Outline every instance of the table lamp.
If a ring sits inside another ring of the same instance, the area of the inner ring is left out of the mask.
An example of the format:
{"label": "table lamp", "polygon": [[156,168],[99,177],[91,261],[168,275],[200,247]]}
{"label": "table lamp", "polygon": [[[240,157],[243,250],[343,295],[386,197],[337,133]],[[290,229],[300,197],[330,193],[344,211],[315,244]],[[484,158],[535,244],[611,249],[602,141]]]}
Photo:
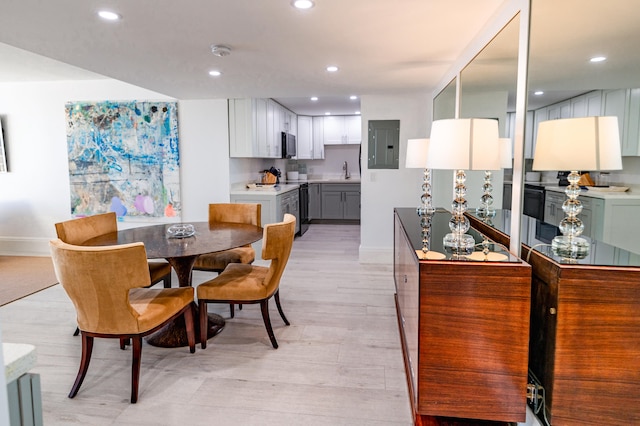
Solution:
{"label": "table lamp", "polygon": [[[492,180],[492,170],[485,170],[483,188],[483,194],[481,197],[481,205],[476,210],[476,214],[483,219],[488,219],[494,217],[496,213],[495,209],[493,206],[493,198],[492,193],[493,189]],[[512,167],[512,143],[510,138],[499,138],[499,145],[500,167],[503,169]]]}
{"label": "table lamp", "polygon": [[450,119],[433,121],[430,138],[429,149],[426,162],[426,168],[450,170],[455,170],[454,194],[455,198],[452,203],[452,217],[449,223],[450,233],[444,236],[443,243],[446,250],[451,252],[455,255],[467,255],[474,251],[475,239],[466,233],[470,227],[469,220],[463,215],[467,208],[465,180],[466,176],[465,170],[498,170],[500,166],[499,145],[498,121],[491,119],[466,118],[468,119]]}
{"label": "table lamp", "polygon": [[407,145],[405,168],[419,168],[423,169],[423,180],[422,189],[423,193],[421,197],[421,203],[417,210],[418,215],[426,214],[427,213],[431,214],[435,212],[435,208],[432,206],[431,189],[431,170],[425,167],[430,140],[426,138],[422,138],[418,139],[409,139]]}
{"label": "table lamp", "polygon": [[589,242],[581,236],[585,226],[578,216],[582,210],[582,205],[578,198],[581,189],[578,183],[580,176],[577,170],[617,170],[622,168],[619,130],[617,117],[584,117],[544,121],[539,124],[532,170],[571,171],[568,177],[569,184],[565,190],[567,197],[562,208],[566,216],[560,223],[559,227],[562,235],[552,239],[552,252],[565,260],[572,261],[585,258],[589,253]]}
{"label": "table lamp", "polygon": [[417,207],[416,212],[420,216],[422,249],[415,252],[420,259],[441,259],[446,258],[444,254],[436,252],[430,250],[431,232],[431,222],[435,209],[432,204],[431,191],[431,171],[425,167],[429,144],[430,140],[426,138],[408,139],[405,168],[422,168],[424,172],[423,177],[421,204]]}

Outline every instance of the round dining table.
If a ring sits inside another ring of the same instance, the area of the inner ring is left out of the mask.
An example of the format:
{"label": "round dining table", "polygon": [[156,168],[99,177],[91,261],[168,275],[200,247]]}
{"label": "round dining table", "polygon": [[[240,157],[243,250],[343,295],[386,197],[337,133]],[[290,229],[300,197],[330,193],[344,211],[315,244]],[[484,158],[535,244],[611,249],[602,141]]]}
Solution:
{"label": "round dining table", "polygon": [[[176,237],[167,232],[173,224],[162,224],[121,230],[117,232],[105,234],[86,241],[83,245],[98,246],[124,244],[136,242],[144,242],[148,259],[166,259],[175,271],[178,279],[179,287],[191,286],[193,266],[198,256],[202,254],[222,251],[250,244],[263,238],[262,228],[254,225],[237,223],[226,223],[192,222],[195,233],[189,236]],[[179,347],[188,345],[184,318],[181,316],[157,332],[147,337],[147,342],[155,346],[168,347]],[[210,313],[207,336],[210,338],[217,334],[224,328],[225,322],[221,316]],[[199,340],[199,328],[197,310],[196,306],[196,339]]]}

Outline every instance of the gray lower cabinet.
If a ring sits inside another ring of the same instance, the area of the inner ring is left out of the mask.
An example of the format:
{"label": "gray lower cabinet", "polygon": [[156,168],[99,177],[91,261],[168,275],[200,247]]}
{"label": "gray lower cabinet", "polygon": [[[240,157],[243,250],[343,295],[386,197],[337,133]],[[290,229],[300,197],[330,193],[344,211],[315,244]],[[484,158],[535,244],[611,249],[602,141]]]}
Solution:
{"label": "gray lower cabinet", "polygon": [[309,218],[310,220],[322,218],[322,207],[321,188],[321,184],[315,183],[311,183],[309,186]]}
{"label": "gray lower cabinet", "polygon": [[[582,211],[578,216],[584,224],[584,228],[583,235],[602,241],[603,233],[604,200],[580,195],[579,200],[583,207]],[[562,220],[566,216],[562,208],[564,202],[566,198],[565,194],[547,191],[545,197],[545,209],[544,222],[558,226]]]}
{"label": "gray lower cabinet", "polygon": [[299,197],[299,193],[297,190],[288,192],[277,197],[276,208],[276,218],[282,219],[286,213],[293,214],[296,218],[296,233],[300,232]]}
{"label": "gray lower cabinet", "polygon": [[322,184],[321,193],[321,207],[322,219],[347,219],[360,220],[360,184]]}
{"label": "gray lower cabinet", "polygon": [[285,213],[295,214],[296,218],[296,233],[300,228],[299,205],[299,191],[296,189],[287,192],[275,194],[265,191],[257,191],[253,192],[247,191],[242,194],[232,194],[229,200],[233,203],[257,203],[261,204],[261,221],[263,226],[267,224],[282,221]]}

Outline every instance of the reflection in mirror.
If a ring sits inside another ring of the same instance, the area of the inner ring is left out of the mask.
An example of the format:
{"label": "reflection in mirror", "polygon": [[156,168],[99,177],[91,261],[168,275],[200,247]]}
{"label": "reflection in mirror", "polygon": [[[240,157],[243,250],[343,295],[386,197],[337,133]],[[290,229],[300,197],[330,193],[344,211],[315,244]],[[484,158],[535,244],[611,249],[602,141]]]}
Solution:
{"label": "reflection in mirror", "polygon": [[[451,200],[451,196],[453,192],[453,175],[451,171],[443,170],[432,170],[431,175],[433,184],[432,185],[433,188],[438,188],[438,190],[432,192],[432,202],[435,207],[443,207],[450,210]],[[456,80],[455,78],[434,98],[433,113],[433,120],[450,119],[455,118],[456,112]]]}
{"label": "reflection in mirror", "polygon": [[[531,7],[530,52],[527,87],[528,95],[525,137],[525,180],[540,180],[535,185],[542,187],[545,207],[540,213],[544,222],[555,225],[565,216],[554,200],[555,195],[562,197],[565,184],[558,171],[542,172],[541,176],[530,172],[539,122],[553,119],[590,116],[618,116],[623,162],[623,170],[602,173],[591,171],[590,178],[605,189],[590,187],[580,195],[589,218],[583,235],[640,255],[640,227],[622,227],[640,214],[640,72],[640,50],[636,47],[640,34],[640,9],[636,0],[584,1],[535,0]],[[621,206],[605,191],[619,188],[630,188],[624,193],[625,205]],[[597,56],[604,59],[596,62],[590,60]]]}
{"label": "reflection in mirror", "polygon": [[[515,110],[515,104],[518,67],[518,56],[520,17],[516,15],[483,49],[462,71],[460,75],[460,118],[492,118],[498,120],[500,137],[507,137],[509,125],[508,118]],[[493,208],[511,208],[510,197],[503,200],[503,194],[511,195],[511,168],[505,171],[495,171],[491,173],[491,182],[493,201]],[[467,179],[467,198],[471,206],[478,206],[483,195],[485,183],[485,173],[480,171],[468,172]]]}
{"label": "reflection in mirror", "polygon": [[433,108],[433,120],[448,119],[455,118],[456,83],[454,78],[435,98]]}

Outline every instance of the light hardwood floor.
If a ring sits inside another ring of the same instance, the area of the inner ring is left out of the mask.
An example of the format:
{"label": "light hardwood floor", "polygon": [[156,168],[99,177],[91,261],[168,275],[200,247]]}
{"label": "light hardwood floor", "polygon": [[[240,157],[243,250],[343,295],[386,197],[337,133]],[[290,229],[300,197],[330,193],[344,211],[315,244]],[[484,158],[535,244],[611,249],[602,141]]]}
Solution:
{"label": "light hardwood floor", "polygon": [[[207,348],[190,355],[188,348],[164,349],[144,344],[138,404],[129,404],[131,349],[121,351],[116,340],[97,339],[87,377],[75,399],[66,397],[77,372],[80,354],[80,339],[72,336],[75,326],[75,313],[72,305],[59,285],[0,308],[2,334],[4,342],[31,343],[37,346],[38,363],[33,371],[41,375],[45,425],[365,425],[412,425],[395,312],[392,265],[362,265],[358,263],[359,225],[312,225],[305,235],[296,239],[281,285],[281,303],[292,326],[286,328],[271,301],[271,320],[280,346],[277,351],[272,348],[263,325],[258,305],[247,305],[230,320],[221,334],[209,340]],[[221,305],[209,309],[229,318],[228,306]],[[214,275],[194,271],[194,284]]]}

